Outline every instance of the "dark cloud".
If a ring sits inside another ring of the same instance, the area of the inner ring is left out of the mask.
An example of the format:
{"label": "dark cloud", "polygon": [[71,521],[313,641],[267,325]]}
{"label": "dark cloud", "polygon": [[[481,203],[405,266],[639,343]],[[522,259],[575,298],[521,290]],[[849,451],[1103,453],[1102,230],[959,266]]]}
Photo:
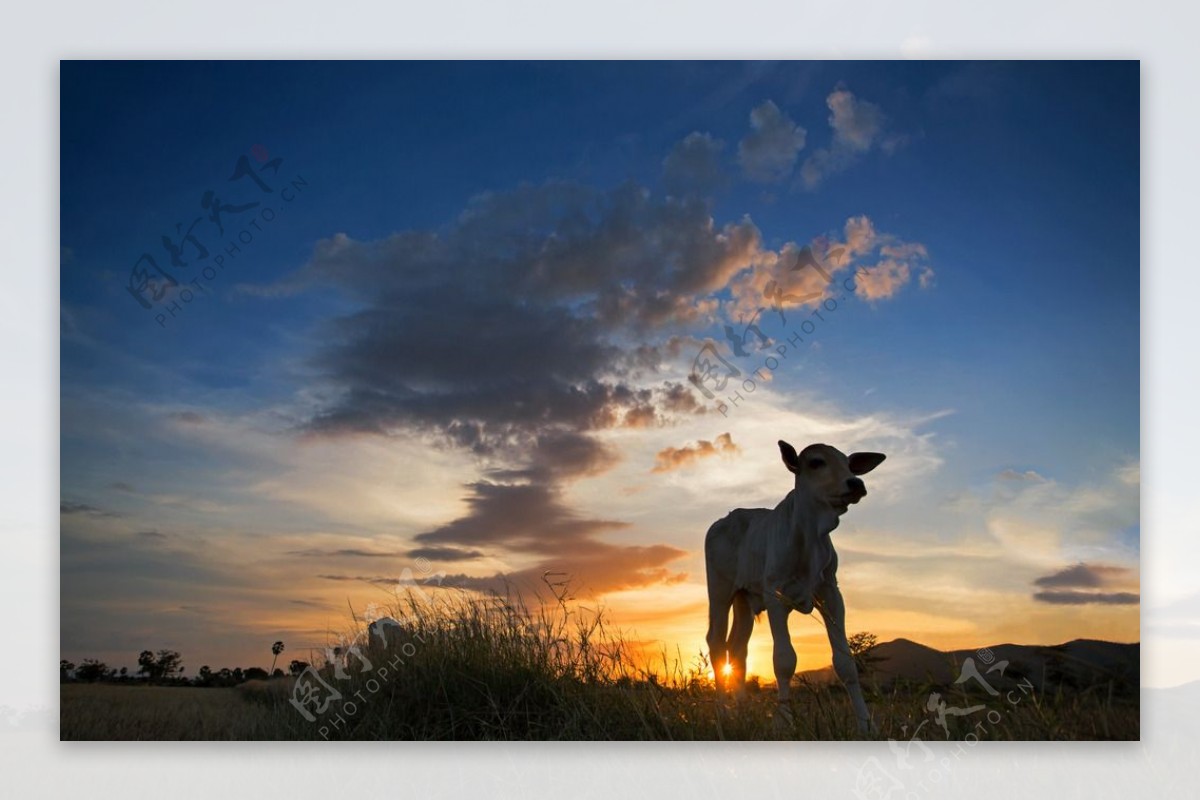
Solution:
{"label": "dark cloud", "polygon": [[391,558],[403,556],[404,552],[396,551],[376,551],[364,549],[325,549],[313,548],[288,551],[289,555],[311,558],[328,558],[349,557],[372,558]]}
{"label": "dark cloud", "polygon": [[318,243],[313,260],[295,281],[264,292],[296,291],[314,283],[332,284],[369,303],[436,290],[439,309],[476,297],[495,302],[519,302],[526,307],[570,308],[573,313],[597,319],[610,327],[629,324],[647,327],[695,320],[694,295],[718,290],[757,256],[761,233],[748,219],[716,226],[704,198],[657,198],[644,188],[630,182],[606,192],[575,184],[556,182],[479,195],[446,232],[403,232],[376,242],[360,243],[341,235]]}
{"label": "dark cloud", "polygon": [[[332,284],[363,304],[358,311],[333,321],[315,363],[336,394],[309,422],[313,431],[392,433],[411,428],[442,431],[452,443],[482,455],[522,457],[552,448],[568,431],[580,435],[615,426],[647,426],[670,414],[697,413],[702,409],[678,382],[638,388],[633,380],[656,370],[664,351],[653,343],[623,346],[634,332],[693,319],[705,305],[697,299],[726,286],[733,275],[752,264],[759,254],[760,234],[748,220],[716,227],[705,203],[697,199],[658,199],[631,183],[605,193],[572,184],[553,183],[477,197],[446,233],[406,232],[375,243],[357,243],[342,235],[321,243],[295,286]],[[661,347],[678,349],[674,338]]]}
{"label": "dark cloud", "polygon": [[338,582],[356,582],[376,584],[395,584],[399,582],[399,577],[351,575],[337,574],[318,574],[316,578]]}
{"label": "dark cloud", "polygon": [[602,473],[617,461],[618,456],[612,448],[587,435],[561,429],[544,431],[528,442],[517,440],[527,460],[527,466],[520,469],[496,469],[489,471],[489,477],[501,482],[534,481],[550,484]]}
{"label": "dark cloud", "polygon": [[88,504],[64,501],[60,501],[60,514],[67,515],[87,515],[95,517],[118,517],[117,513],[105,510],[99,508]]}
{"label": "dark cloud", "polygon": [[527,588],[539,586],[546,571],[569,575],[574,586],[599,593],[660,582],[680,580],[684,576],[665,567],[686,554],[683,550],[665,545],[616,545],[601,541],[596,535],[629,527],[623,522],[581,517],[565,506],[559,488],[541,484],[496,484],[480,482],[470,486],[471,493],[466,500],[470,509],[467,515],[443,527],[416,535],[417,541],[436,545],[496,546],[535,557],[534,565],[526,569],[485,578],[461,576],[448,578],[447,583],[473,589],[500,589],[510,581]]}
{"label": "dark cloud", "polygon": [[1133,572],[1130,568],[1081,562],[1049,575],[1040,577],[1034,580],[1034,585],[1051,588],[1097,588],[1109,586],[1115,582],[1131,579]]}
{"label": "dark cloud", "polygon": [[165,541],[168,537],[164,534],[155,530],[148,530],[146,531],[137,532],[136,536],[143,539],[161,541]]}
{"label": "dark cloud", "polygon": [[739,143],[738,161],[749,179],[765,183],[775,182],[785,179],[792,173],[799,153],[805,147],[806,133],[805,129],[796,124],[769,99],[754,109],[750,116],[751,132]]}
{"label": "dark cloud", "polygon": [[705,195],[720,189],[729,182],[720,164],[720,154],[725,144],[707,133],[693,132],[677,144],[663,161],[663,184],[669,194],[678,196],[695,195]]}
{"label": "dark cloud", "polygon": [[180,412],[173,412],[169,414],[170,418],[182,423],[190,425],[198,425],[207,422],[207,418],[203,415],[192,411],[182,411]]}
{"label": "dark cloud", "polygon": [[415,559],[420,558],[442,562],[467,561],[484,556],[482,551],[442,546],[443,547],[422,547],[413,549],[407,552],[407,556]]}
{"label": "dark cloud", "polygon": [[469,485],[470,494],[464,499],[469,508],[468,514],[437,529],[415,535],[415,541],[436,545],[458,545],[463,546],[502,545],[511,549],[531,553],[556,553],[567,552],[601,532],[626,528],[628,524],[622,522],[579,517],[564,504],[558,487],[547,484],[500,484],[480,481]]}
{"label": "dark cloud", "polygon": [[707,412],[706,408],[697,401],[695,393],[691,388],[679,383],[668,383],[662,393],[661,398],[661,405],[666,411],[688,414],[702,414]]}
{"label": "dark cloud", "polygon": [[1064,591],[1043,591],[1034,593],[1033,598],[1038,601],[1051,604],[1062,605],[1101,604],[1108,605],[1131,605],[1139,603],[1140,597],[1137,593],[1124,592],[1106,593],[1066,590]]}
{"label": "dark cloud", "polygon": [[740,452],[740,447],[733,442],[730,433],[722,433],[713,441],[701,440],[691,445],[686,445],[680,448],[670,447],[664,449],[656,455],[656,463],[652,471],[656,473],[667,472],[681,468],[701,459],[719,455],[732,455]]}

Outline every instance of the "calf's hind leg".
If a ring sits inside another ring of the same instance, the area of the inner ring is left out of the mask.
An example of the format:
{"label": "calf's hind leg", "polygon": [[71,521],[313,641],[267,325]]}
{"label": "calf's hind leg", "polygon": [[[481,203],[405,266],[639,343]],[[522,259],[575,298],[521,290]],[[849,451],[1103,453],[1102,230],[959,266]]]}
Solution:
{"label": "calf's hind leg", "polygon": [[730,683],[739,696],[744,693],[745,686],[748,643],[753,630],[754,618],[747,594],[739,591],[733,598],[733,624],[728,643],[729,655],[731,666]]}
{"label": "calf's hind leg", "polygon": [[796,652],[791,644],[787,621],[791,609],[782,603],[772,602],[767,607],[768,619],[773,640],[773,664],[778,690],[780,704],[786,704],[790,696],[790,681],[795,672],[797,660]]}
{"label": "calf's hind leg", "polygon": [[729,628],[729,613],[731,601],[727,598],[710,597],[709,606],[709,625],[706,638],[709,649],[710,662],[713,670],[716,685],[720,690],[726,686],[724,668],[728,658],[727,636]]}

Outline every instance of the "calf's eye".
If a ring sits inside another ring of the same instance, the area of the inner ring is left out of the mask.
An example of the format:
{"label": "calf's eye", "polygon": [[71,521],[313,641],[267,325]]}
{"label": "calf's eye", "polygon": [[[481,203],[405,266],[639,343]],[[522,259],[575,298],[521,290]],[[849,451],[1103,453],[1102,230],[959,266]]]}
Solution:
{"label": "calf's eye", "polygon": [[811,469],[818,469],[824,466],[825,464],[824,460],[816,458],[808,460],[807,466]]}

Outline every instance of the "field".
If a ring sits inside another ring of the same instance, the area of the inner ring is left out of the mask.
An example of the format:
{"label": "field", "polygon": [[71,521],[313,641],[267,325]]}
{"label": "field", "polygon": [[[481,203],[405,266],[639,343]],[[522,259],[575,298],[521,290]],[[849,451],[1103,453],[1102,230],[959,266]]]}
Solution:
{"label": "field", "polygon": [[[741,704],[717,694],[706,664],[662,657],[656,665],[639,665],[619,635],[606,631],[602,616],[587,617],[563,604],[524,606],[463,596],[431,606],[411,597],[397,600],[392,617],[406,622],[403,635],[394,632],[390,641],[343,652],[343,659],[296,678],[249,682],[236,688],[167,687],[138,684],[69,683],[62,686],[60,735],[62,740],[525,740],[748,740],[771,739],[828,740],[860,739],[846,692],[838,685],[799,677],[788,712],[780,713],[772,685],[750,686]],[[869,661],[864,686],[878,731],[868,737],[906,742],[915,736],[923,740],[1130,740],[1140,736],[1137,690],[1110,681],[1082,687],[1065,682],[1051,686],[1013,679],[997,683],[998,695],[946,683],[891,681],[885,690],[873,681]],[[944,713],[939,721],[929,700],[936,691]]]}

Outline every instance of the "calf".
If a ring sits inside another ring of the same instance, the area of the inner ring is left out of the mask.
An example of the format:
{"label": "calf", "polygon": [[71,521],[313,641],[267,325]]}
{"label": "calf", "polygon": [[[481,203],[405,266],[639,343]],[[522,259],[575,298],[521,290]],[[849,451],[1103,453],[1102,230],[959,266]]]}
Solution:
{"label": "calf", "polygon": [[[860,476],[871,471],[886,458],[882,453],[861,452],[848,455],[826,444],[811,444],[798,454],[791,445],[781,440],[779,446],[784,464],[795,477],[795,487],[775,509],[735,509],[710,527],[704,540],[709,604],[709,625],[707,639],[718,686],[740,692],[744,684],[748,643],[756,615],[766,610],[773,640],[773,663],[780,706],[785,716],[797,659],[786,623],[793,608],[806,615],[817,607],[824,620],[832,652],[834,670],[849,692],[861,732],[869,729],[871,724],[846,636],[844,603],[836,579],[838,560],[830,538],[842,515],[868,493]],[[729,611],[733,609],[733,625],[729,629]]]}

